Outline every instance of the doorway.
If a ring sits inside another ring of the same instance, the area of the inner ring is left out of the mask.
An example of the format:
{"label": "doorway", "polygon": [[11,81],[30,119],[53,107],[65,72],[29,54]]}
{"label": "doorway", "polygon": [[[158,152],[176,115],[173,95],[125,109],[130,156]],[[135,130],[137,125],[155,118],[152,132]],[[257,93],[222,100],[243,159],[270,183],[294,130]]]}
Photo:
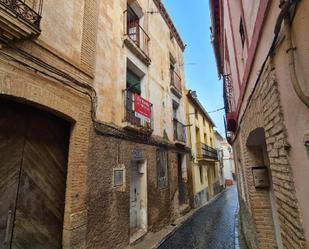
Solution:
{"label": "doorway", "polygon": [[67,168],[67,164],[70,130],[70,124],[63,120],[53,115],[46,112],[7,100],[0,100],[0,194],[0,249],[13,249],[17,248],[30,249],[54,249],[62,247],[62,237],[65,195]]}
{"label": "doorway", "polygon": [[144,235],[147,231],[148,220],[147,207],[147,169],[145,161],[133,161],[130,172],[130,243],[132,243]]}
{"label": "doorway", "polygon": [[207,165],[207,172],[208,186],[209,198],[212,198],[214,195],[214,189],[213,185],[214,181],[214,170],[215,166],[211,164],[212,165]]}

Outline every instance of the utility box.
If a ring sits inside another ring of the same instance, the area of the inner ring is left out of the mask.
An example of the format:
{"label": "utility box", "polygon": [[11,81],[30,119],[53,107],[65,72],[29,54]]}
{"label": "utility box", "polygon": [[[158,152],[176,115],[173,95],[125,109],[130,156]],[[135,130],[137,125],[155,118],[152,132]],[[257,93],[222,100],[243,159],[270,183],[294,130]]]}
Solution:
{"label": "utility box", "polygon": [[270,186],[269,177],[268,168],[265,166],[260,166],[256,167],[253,167],[252,170],[253,177],[255,188],[269,188]]}

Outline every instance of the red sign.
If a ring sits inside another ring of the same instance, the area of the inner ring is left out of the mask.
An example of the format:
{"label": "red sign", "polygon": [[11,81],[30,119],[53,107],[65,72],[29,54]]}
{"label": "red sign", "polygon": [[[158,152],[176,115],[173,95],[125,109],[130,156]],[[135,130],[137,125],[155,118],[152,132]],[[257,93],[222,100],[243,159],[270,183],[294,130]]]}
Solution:
{"label": "red sign", "polygon": [[143,98],[139,95],[135,93],[134,96],[134,104],[135,116],[139,117],[140,118],[144,119],[148,122],[150,122],[151,116],[151,106],[152,104],[148,101]]}

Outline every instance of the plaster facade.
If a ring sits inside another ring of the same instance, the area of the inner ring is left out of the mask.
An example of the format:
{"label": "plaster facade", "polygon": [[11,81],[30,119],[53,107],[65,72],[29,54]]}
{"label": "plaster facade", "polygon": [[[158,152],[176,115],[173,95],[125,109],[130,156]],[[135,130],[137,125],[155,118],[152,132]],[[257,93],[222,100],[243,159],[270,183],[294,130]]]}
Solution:
{"label": "plaster facade", "polygon": [[[189,166],[189,150],[186,146],[185,122],[183,53],[184,45],[161,1],[98,1],[94,0],[62,1],[43,0],[39,35],[20,40],[7,40],[1,37],[0,80],[0,88],[1,98],[6,98],[50,112],[71,123],[66,194],[65,203],[62,248],[123,248],[149,231],[157,231],[191,208],[192,200],[191,170]],[[124,94],[128,87],[128,69],[138,76],[140,81],[140,97],[151,103],[151,125],[147,126],[147,133],[138,125],[129,123],[125,115],[129,105]],[[137,168],[144,178],[141,184],[141,206],[143,233],[134,237],[130,227],[130,187],[132,183],[130,177],[134,161],[144,161],[143,167]],[[140,35],[150,40],[137,42],[128,32],[127,22],[128,6],[134,10],[139,18]],[[166,168],[159,167],[158,151],[166,156]],[[123,171],[121,187],[115,187],[115,179],[121,175]],[[172,73],[176,73],[178,77],[175,83],[172,78]],[[175,130],[175,118],[178,126]],[[12,16],[11,21],[17,23]]]}
{"label": "plaster facade", "polygon": [[[215,146],[214,123],[203,108],[195,95],[195,93],[189,90],[186,95],[186,110],[188,127],[187,129],[188,139],[187,143],[191,150],[192,156],[191,163],[193,187],[194,203],[195,207],[201,206],[221,191],[220,176],[220,168],[216,149],[213,149]],[[212,148],[214,154],[212,154],[207,150]]]}

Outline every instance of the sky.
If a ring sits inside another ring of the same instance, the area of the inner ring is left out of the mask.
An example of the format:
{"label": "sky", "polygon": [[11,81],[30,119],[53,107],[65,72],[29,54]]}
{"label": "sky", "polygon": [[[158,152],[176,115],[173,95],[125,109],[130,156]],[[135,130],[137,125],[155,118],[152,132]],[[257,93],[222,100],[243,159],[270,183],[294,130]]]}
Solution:
{"label": "sky", "polygon": [[[207,0],[162,0],[171,17],[182,39],[187,46],[184,53],[185,61],[186,88],[196,91],[200,101],[208,112],[216,110],[223,107],[222,81],[218,79],[216,63],[210,39],[210,29],[211,23],[208,2]],[[223,135],[225,134],[224,124],[223,120],[224,110],[222,110],[217,112],[209,114],[215,123],[218,131]]]}

